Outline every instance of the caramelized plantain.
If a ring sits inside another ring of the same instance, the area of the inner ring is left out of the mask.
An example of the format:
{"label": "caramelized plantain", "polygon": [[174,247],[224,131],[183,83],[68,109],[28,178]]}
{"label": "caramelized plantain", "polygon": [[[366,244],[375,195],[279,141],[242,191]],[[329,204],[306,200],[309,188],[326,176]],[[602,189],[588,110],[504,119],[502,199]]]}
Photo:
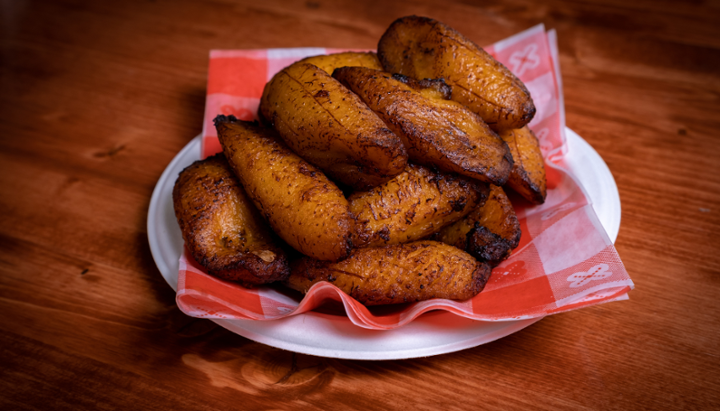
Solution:
{"label": "caramelized plantain", "polygon": [[498,185],[504,184],[512,168],[513,161],[506,143],[486,125],[480,117],[460,104],[446,99],[450,88],[441,80],[431,80],[417,81],[401,75],[391,75],[387,73],[362,67],[345,67],[334,70],[333,76],[355,93],[374,111],[382,118],[390,129],[402,139],[413,162],[436,167],[447,172],[453,172]]}
{"label": "caramelized plantain", "polygon": [[521,235],[521,228],[511,202],[501,187],[491,185],[490,194],[484,205],[475,209],[464,218],[446,227],[432,237],[434,240],[441,241],[466,251],[481,261],[487,261],[491,266],[495,266],[508,257],[513,249],[518,246]]}
{"label": "caramelized plantain", "polygon": [[215,120],[219,139],[229,163],[250,197],[278,235],[294,248],[304,254],[322,260],[337,260],[347,256],[352,246],[351,239],[354,223],[349,211],[348,203],[341,190],[321,172],[288,149],[280,140],[273,130],[251,123],[220,115]]}
{"label": "caramelized plantain", "polygon": [[403,171],[407,161],[407,153],[399,137],[389,130],[379,117],[356,96],[323,70],[311,64],[296,63],[277,73],[266,86],[260,104],[260,111],[263,119],[274,127],[285,142],[293,151],[322,170],[333,179],[356,189],[364,189],[381,184]]}
{"label": "caramelized plantain", "polygon": [[314,283],[322,281],[330,282],[363,304],[367,306],[421,301],[433,298],[442,298],[460,300],[468,299],[478,294],[484,287],[490,275],[491,269],[487,264],[478,262],[467,253],[445,244],[432,241],[421,241],[413,243],[375,248],[356,249],[348,259],[334,263],[323,262],[307,258],[296,261],[293,265],[287,284],[293,289],[306,293]]}
{"label": "caramelized plantain", "polygon": [[487,184],[461,176],[444,174],[433,171],[426,167],[409,164],[406,171],[384,184],[367,191],[354,193],[348,198],[351,212],[355,219],[356,230],[353,239],[354,247],[369,247],[405,243],[421,239],[462,218],[484,202],[489,192]]}
{"label": "caramelized plantain", "polygon": [[399,19],[392,23],[380,40],[378,46],[378,56],[385,70],[392,73],[398,73],[418,79],[429,78],[443,78],[452,88],[452,99],[463,104],[479,115],[495,130],[520,128],[529,123],[535,113],[535,107],[530,94],[524,84],[503,65],[482,49],[458,32],[439,21],[424,17],[408,16]]}
{"label": "caramelized plantain", "polygon": [[358,66],[381,70],[382,66],[375,52],[342,52],[337,53],[307,57],[296,63],[305,63],[314,65],[331,75],[336,68],[343,67],[351,67]]}
{"label": "caramelized plantain", "polygon": [[535,204],[543,204],[547,195],[545,168],[544,161],[537,137],[533,133],[527,125],[523,128],[503,131],[499,133],[500,137],[508,144],[514,160],[514,165],[506,184],[508,186],[520,194],[523,198]]}
{"label": "caramelized plantain", "polygon": [[176,217],[187,248],[195,260],[211,274],[223,279],[239,282],[246,286],[258,285],[285,279],[290,272],[285,252],[278,246],[270,229],[248,197],[222,154],[217,155],[194,163],[182,171],[176,181],[173,192],[173,200]]}

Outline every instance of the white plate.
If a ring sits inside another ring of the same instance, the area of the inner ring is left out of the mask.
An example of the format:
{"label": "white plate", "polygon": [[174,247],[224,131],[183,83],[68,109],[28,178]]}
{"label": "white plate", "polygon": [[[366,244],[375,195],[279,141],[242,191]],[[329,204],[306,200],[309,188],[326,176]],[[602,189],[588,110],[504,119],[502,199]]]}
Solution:
{"label": "white plate", "polygon": [[[313,312],[273,321],[232,320],[212,320],[227,329],[252,340],[275,347],[301,353],[334,358],[376,360],[413,358],[453,352],[487,343],[520,330],[541,319],[500,322],[485,322],[466,319],[444,311],[432,311],[421,316],[406,326],[386,331],[367,330],[353,325],[347,317]],[[176,291],[178,278],[178,261],[183,249],[183,240],[174,213],[171,190],[180,171],[201,157],[199,136],[182,149],[164,171],[153,192],[148,213],[148,238],[153,257],[161,273],[170,286]],[[571,172],[585,189],[599,218],[613,243],[617,236],[620,223],[620,200],[616,184],[607,166],[595,150],[572,130],[566,129],[568,149],[566,160]]]}

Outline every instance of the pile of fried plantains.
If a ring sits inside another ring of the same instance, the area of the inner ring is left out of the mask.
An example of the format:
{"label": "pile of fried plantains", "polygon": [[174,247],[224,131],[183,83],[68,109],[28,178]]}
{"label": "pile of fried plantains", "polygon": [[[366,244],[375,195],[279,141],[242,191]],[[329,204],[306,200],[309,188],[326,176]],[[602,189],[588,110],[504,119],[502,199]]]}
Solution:
{"label": "pile of fried plantains", "polygon": [[305,294],[316,282],[329,281],[365,305],[394,304],[440,298],[463,300],[475,296],[484,288],[493,267],[508,257],[521,238],[520,225],[503,187],[510,187],[533,204],[543,204],[546,194],[545,169],[538,141],[527,126],[536,110],[525,84],[486,52],[449,26],[429,18],[410,16],[395,20],[379,41],[377,54],[350,52],[310,57],[284,68],[265,86],[258,113],[261,123],[242,121],[220,114],[214,121],[224,153],[196,162],[181,172],[173,191],[175,213],[187,247],[194,259],[212,275],[250,287],[280,281]]}

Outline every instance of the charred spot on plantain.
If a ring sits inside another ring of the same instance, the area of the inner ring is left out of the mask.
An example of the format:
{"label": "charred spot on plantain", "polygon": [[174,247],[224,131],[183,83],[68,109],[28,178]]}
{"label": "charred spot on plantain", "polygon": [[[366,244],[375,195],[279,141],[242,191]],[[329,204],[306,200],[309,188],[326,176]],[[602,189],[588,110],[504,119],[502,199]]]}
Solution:
{"label": "charred spot on plantain", "polygon": [[328,91],[323,89],[316,92],[314,96],[316,98],[329,98],[330,95]]}
{"label": "charred spot on plantain", "polygon": [[229,123],[238,121],[238,120],[234,115],[230,115],[226,116],[227,115],[220,114],[215,117],[213,121],[216,128],[220,124]]}
{"label": "charred spot on plantain", "polygon": [[299,172],[304,175],[312,177],[315,177],[316,175],[316,171],[310,170],[306,164],[304,163],[299,163]]}
{"label": "charred spot on plantain", "polygon": [[463,196],[456,200],[450,200],[449,202],[454,212],[458,212],[464,210],[467,203],[467,199]]}

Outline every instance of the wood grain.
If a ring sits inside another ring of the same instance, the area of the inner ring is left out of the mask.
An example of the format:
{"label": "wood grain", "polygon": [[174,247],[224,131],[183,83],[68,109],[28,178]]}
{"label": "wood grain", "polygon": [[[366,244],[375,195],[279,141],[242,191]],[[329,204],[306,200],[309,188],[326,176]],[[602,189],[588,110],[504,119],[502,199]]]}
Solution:
{"label": "wood grain", "polygon": [[[599,1],[538,3],[527,0],[474,2],[390,1],[154,1],[101,2],[62,0],[1,3],[0,46],[0,311],[0,409],[449,409],[710,409],[720,407],[720,168],[720,8],[716,2]],[[540,23],[557,30],[568,125],[599,151],[615,177],[622,202],[622,223],[616,247],[637,287],[628,300],[552,316],[499,341],[456,353],[411,360],[372,362],[326,359],[278,350],[235,335],[206,320],[189,319],[176,308],[173,293],[155,267],[147,242],[146,219],[150,196],[158,177],[176,153],[201,130],[209,49],[304,47],[373,48],[390,21],[408,14],[426,15],[447,23],[483,46]]]}

